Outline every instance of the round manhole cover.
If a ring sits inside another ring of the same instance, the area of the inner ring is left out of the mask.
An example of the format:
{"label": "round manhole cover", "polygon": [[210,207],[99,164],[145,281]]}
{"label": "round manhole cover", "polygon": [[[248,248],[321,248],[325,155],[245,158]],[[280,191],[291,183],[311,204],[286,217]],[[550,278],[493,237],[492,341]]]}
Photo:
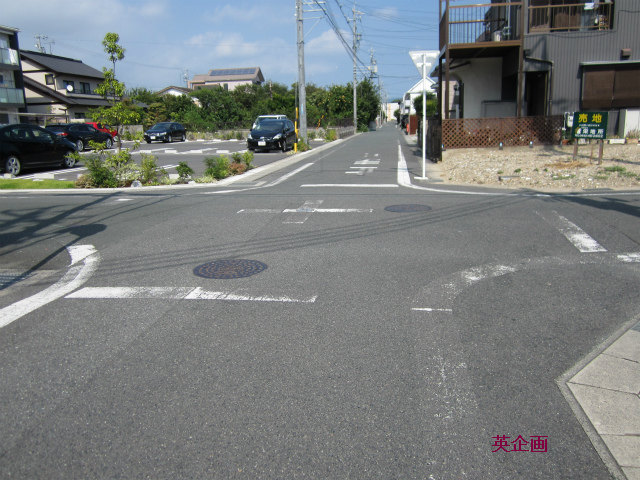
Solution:
{"label": "round manhole cover", "polygon": [[224,260],[218,260],[200,265],[194,269],[194,274],[203,278],[216,279],[228,279],[243,278],[251,276],[261,272],[267,268],[267,265],[259,261],[242,259],[226,259]]}
{"label": "round manhole cover", "polygon": [[385,208],[386,211],[397,213],[427,212],[432,210],[432,208],[426,205],[416,204],[406,204],[404,205],[394,205],[386,207]]}

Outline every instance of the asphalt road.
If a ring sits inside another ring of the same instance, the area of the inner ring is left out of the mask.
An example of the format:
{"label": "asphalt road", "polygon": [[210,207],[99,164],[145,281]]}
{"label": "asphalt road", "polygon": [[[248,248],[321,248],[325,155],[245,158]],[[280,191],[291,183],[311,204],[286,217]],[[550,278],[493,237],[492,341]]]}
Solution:
{"label": "asphalt road", "polygon": [[[0,271],[5,284],[0,293],[0,478],[412,478],[433,480],[475,478],[612,478],[555,381],[596,346],[638,315],[640,231],[640,194],[615,192],[585,195],[545,195],[453,189],[426,182],[410,188],[401,173],[403,156],[412,172],[421,175],[420,162],[392,125],[340,142],[280,170],[230,186],[129,191],[1,194]],[[498,450],[502,435],[528,442],[526,452]]]}

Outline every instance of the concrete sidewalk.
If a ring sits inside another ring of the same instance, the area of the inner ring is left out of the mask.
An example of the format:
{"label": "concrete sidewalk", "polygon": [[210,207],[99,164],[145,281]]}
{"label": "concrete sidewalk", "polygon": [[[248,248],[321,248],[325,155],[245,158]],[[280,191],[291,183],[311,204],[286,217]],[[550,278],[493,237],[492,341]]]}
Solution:
{"label": "concrete sidewalk", "polygon": [[[559,386],[572,405],[571,395],[579,408],[572,406],[579,419],[586,419],[589,423],[581,422],[595,447],[609,468],[616,477],[631,480],[640,480],[640,321],[629,329],[598,354],[577,372],[570,372],[563,378],[559,379]],[[606,460],[608,456],[615,464]]]}

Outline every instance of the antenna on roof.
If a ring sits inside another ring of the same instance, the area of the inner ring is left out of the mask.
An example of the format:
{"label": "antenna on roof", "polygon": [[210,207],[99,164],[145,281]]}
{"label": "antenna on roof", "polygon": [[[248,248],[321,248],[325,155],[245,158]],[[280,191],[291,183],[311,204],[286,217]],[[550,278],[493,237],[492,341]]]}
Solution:
{"label": "antenna on roof", "polygon": [[47,40],[49,36],[38,34],[37,34],[33,37],[37,39],[36,40],[35,48],[41,53],[46,53],[45,47],[42,44],[42,40]]}

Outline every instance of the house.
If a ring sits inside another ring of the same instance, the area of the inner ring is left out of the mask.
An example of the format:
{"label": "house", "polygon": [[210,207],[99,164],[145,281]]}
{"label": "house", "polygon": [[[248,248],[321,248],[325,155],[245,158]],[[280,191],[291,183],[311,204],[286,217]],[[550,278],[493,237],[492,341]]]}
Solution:
{"label": "house", "polygon": [[[568,112],[589,110],[609,112],[609,134],[616,133],[625,114],[640,107],[640,13],[637,0],[491,0],[479,5],[462,5],[451,0],[440,0],[440,57],[432,75],[438,78],[439,96],[445,121],[458,116],[465,119],[517,117],[556,117]],[[451,81],[458,83],[459,109],[452,108]]]}
{"label": "house", "polygon": [[[401,115],[412,115],[416,114],[416,112],[413,103],[415,99],[423,95],[423,80],[421,79],[404,94],[403,100],[400,107],[400,111]],[[426,89],[427,93],[433,93],[433,88],[435,84],[434,80],[430,78],[426,78]]]}
{"label": "house", "polygon": [[175,86],[170,86],[156,92],[155,93],[162,96],[166,95],[179,96],[184,95],[188,95],[192,90],[188,88]]}
{"label": "house", "polygon": [[227,90],[231,91],[241,85],[254,84],[261,85],[264,81],[263,75],[259,67],[252,67],[250,68],[235,68],[211,70],[206,74],[194,75],[193,79],[188,82],[188,87],[193,90],[205,88],[221,87]]}
{"label": "house", "polygon": [[29,113],[53,114],[62,117],[66,120],[86,118],[90,109],[108,105],[107,100],[94,92],[104,77],[102,72],[85,64],[79,60],[39,52],[27,51],[21,51],[20,56],[22,63],[26,102]]}
{"label": "house", "polygon": [[0,123],[19,123],[19,113],[23,113],[25,108],[24,87],[19,54],[18,34],[19,30],[14,28],[4,26],[0,26]]}

